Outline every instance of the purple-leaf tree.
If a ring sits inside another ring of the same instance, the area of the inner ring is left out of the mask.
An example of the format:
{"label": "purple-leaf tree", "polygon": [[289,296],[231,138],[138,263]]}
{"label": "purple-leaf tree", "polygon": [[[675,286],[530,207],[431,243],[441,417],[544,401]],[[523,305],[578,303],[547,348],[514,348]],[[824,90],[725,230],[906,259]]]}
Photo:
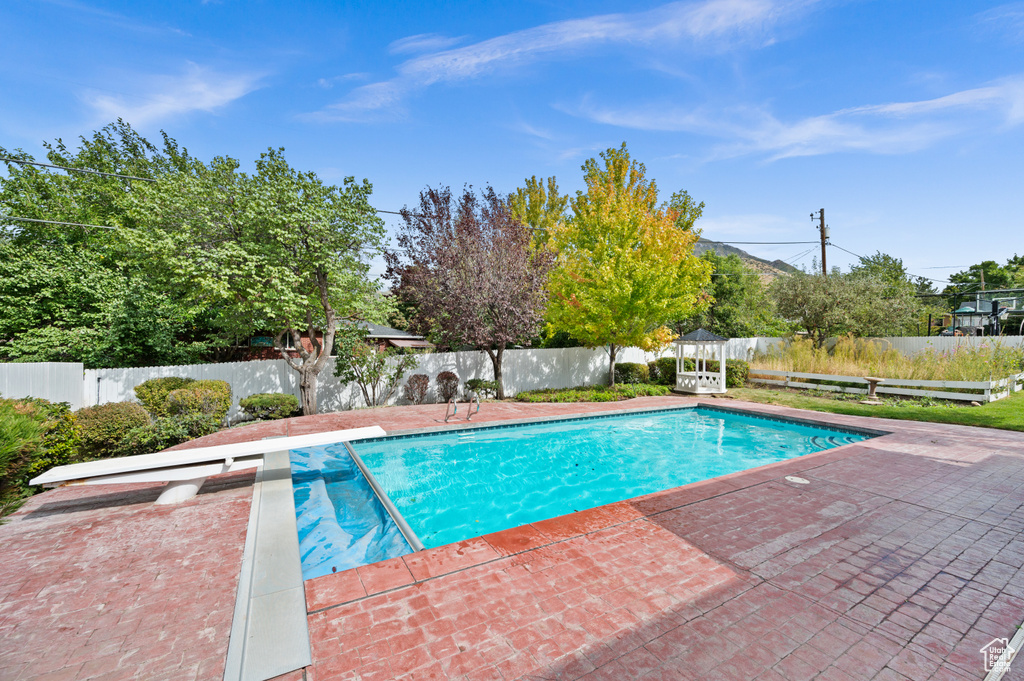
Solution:
{"label": "purple-leaf tree", "polygon": [[448,187],[428,188],[421,192],[418,210],[402,209],[403,224],[397,238],[397,250],[386,254],[392,287],[402,301],[412,304],[417,311],[412,327],[429,335],[437,345],[454,349],[464,345],[477,347],[488,354],[498,386],[497,397],[503,400],[502,363],[504,351],[510,344],[527,343],[539,331],[546,302],[545,285],[554,258],[550,251],[532,246],[530,230],[512,215],[505,200],[489,187],[478,195],[468,187],[457,200]]}

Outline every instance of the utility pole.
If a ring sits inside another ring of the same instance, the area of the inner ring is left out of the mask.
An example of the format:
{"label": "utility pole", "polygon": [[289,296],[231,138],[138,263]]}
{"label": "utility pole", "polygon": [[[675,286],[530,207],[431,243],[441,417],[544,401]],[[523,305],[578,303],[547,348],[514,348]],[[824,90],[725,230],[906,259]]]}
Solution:
{"label": "utility pole", "polygon": [[[824,207],[818,211],[817,218],[819,221],[819,226],[821,245],[821,263],[823,276],[827,276],[826,255],[826,247],[829,234],[828,229],[825,223],[825,216]],[[812,221],[816,219],[815,213],[810,214]]]}

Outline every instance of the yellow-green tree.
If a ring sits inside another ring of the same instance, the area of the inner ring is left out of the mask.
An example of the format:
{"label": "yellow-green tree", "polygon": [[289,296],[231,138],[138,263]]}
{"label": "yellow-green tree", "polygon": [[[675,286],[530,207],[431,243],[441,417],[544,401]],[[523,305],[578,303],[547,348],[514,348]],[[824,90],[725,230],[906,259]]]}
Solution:
{"label": "yellow-green tree", "polygon": [[536,245],[545,243],[551,230],[565,221],[569,196],[560,194],[555,176],[545,179],[538,179],[535,175],[525,180],[525,186],[517,189],[508,198],[509,209],[514,217],[533,230],[533,240]]}
{"label": "yellow-green tree", "polygon": [[710,282],[711,264],[695,256],[692,249],[701,232],[677,226],[675,208],[657,208],[657,184],[647,180],[644,164],[631,160],[625,143],[618,149],[611,148],[583,164],[587,191],[579,191],[571,201],[572,215],[562,224],[551,228],[549,245],[558,255],[549,283],[551,296],[547,316],[553,330],[563,330],[589,347],[607,346],[609,354],[609,382],[613,385],[616,356],[619,349],[634,346],[651,351],[666,346],[673,336],[667,324],[702,311],[711,301],[701,291]]}

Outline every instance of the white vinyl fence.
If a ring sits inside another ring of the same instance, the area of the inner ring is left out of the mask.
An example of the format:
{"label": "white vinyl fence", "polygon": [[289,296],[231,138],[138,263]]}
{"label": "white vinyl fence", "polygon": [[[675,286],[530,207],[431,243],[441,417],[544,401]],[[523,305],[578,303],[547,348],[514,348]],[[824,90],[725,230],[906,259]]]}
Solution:
{"label": "white vinyl fence", "polygon": [[902,354],[909,357],[925,351],[930,350],[940,353],[947,352],[953,352],[960,347],[980,347],[996,343],[1008,347],[1024,347],[1024,336],[1005,336],[993,337],[971,336],[932,336],[930,337],[889,337],[876,339],[876,342],[883,343],[898,350]]}
{"label": "white vinyl fence", "polygon": [[[147,380],[171,376],[227,381],[232,388],[233,402],[228,419],[238,417],[238,399],[257,393],[273,392],[299,395],[298,374],[281,359],[228,363],[116,369],[85,370],[80,363],[42,363],[0,364],[0,395],[7,397],[43,397],[52,401],[67,401],[75,408],[110,402],[135,400],[134,387]],[[607,382],[608,356],[605,349],[564,348],[507,350],[504,355],[502,368],[505,393],[510,396],[528,390],[599,384]],[[472,378],[492,379],[492,363],[484,352],[426,353],[418,357],[418,365],[405,374],[426,373],[431,381],[427,400],[435,399],[436,375],[444,371],[452,371],[464,382]],[[320,375],[318,385],[318,405],[321,412],[337,411],[366,406],[357,384],[341,384],[333,374],[333,365],[329,364]],[[772,338],[730,339],[725,348],[726,358],[748,360],[755,351],[763,351],[782,341]],[[648,362],[659,356],[674,356],[674,347],[659,353],[647,353],[634,347],[618,352],[617,362]],[[401,385],[389,403],[401,402]]]}
{"label": "white vinyl fence", "polygon": [[83,365],[79,363],[54,363],[12,363],[0,364],[0,396],[10,398],[37,397],[53,402],[68,402],[72,409],[78,409],[85,405],[83,386]]}

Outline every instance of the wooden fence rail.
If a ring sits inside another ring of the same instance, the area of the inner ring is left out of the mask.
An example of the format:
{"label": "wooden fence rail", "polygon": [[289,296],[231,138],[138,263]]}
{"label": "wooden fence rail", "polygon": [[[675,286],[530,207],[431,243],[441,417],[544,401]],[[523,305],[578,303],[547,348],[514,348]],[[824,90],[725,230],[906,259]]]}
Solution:
{"label": "wooden fence rail", "polygon": [[[928,380],[886,379],[876,387],[876,393],[920,397],[930,397],[949,400],[990,402],[1007,397],[1010,393],[1024,389],[1024,372],[996,381],[940,381]],[[807,373],[790,371],[759,369],[751,368],[749,381],[762,384],[793,388],[823,390],[856,394],[868,394],[867,381],[864,377]],[[832,385],[828,383],[845,383],[854,385]],[[929,390],[920,388],[938,388],[941,390]]]}

